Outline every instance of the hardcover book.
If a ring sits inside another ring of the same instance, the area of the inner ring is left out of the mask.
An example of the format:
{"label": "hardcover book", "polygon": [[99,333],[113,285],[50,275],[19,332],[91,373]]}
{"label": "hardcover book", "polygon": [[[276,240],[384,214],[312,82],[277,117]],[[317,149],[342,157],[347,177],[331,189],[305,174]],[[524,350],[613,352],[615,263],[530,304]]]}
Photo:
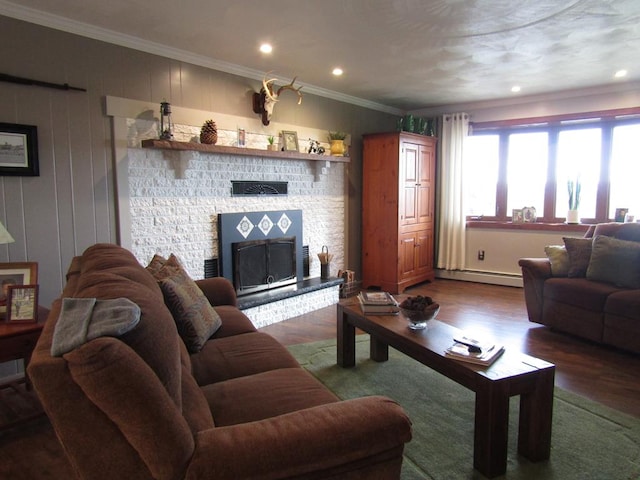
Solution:
{"label": "hardcover book", "polygon": [[393,296],[387,292],[370,292],[362,291],[359,295],[363,304],[370,305],[397,305],[397,302]]}
{"label": "hardcover book", "polygon": [[361,292],[358,296],[361,308],[364,314],[371,315],[394,315],[399,313],[400,309],[397,302],[393,296],[386,292]]}

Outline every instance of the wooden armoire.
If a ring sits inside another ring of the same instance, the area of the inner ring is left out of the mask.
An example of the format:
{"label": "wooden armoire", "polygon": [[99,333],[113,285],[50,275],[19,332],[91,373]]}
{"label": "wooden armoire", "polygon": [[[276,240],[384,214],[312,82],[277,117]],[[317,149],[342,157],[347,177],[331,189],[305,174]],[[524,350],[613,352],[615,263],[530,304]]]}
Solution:
{"label": "wooden armoire", "polygon": [[362,255],[362,288],[377,287],[388,292],[398,294],[411,285],[434,279],[435,146],[437,138],[403,132],[368,134],[363,137]]}

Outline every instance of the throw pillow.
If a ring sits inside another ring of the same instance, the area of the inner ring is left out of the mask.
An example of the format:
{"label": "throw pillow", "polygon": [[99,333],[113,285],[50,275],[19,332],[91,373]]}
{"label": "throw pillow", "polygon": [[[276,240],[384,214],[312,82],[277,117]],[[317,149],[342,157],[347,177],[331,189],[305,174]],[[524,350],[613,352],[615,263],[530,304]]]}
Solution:
{"label": "throw pillow", "polygon": [[569,266],[568,277],[572,278],[581,277],[585,277],[591,256],[592,240],[591,238],[562,237],[563,238],[569,259]]}
{"label": "throw pillow", "polygon": [[186,272],[175,255],[172,254],[162,267],[154,275],[158,282],[163,293],[166,304],[173,316],[178,332],[190,353],[196,353],[200,351],[207,341],[221,326],[221,319],[202,291]]}
{"label": "throw pillow", "polygon": [[593,240],[592,253],[586,276],[589,280],[593,280],[611,283],[617,286],[636,289],[640,287],[640,243],[633,241],[621,240],[606,236],[596,236]]}
{"label": "throw pillow", "polygon": [[146,268],[155,278],[157,274],[167,262],[167,259],[157,254],[156,253]]}
{"label": "throw pillow", "polygon": [[551,265],[552,276],[556,277],[563,276],[568,276],[569,268],[569,257],[565,245],[547,245],[544,250]]}

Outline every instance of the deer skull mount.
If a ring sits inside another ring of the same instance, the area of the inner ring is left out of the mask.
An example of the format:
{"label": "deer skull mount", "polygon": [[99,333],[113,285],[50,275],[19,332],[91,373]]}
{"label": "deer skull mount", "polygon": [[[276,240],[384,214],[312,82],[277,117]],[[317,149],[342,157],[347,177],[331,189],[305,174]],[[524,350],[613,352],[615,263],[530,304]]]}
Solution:
{"label": "deer skull mount", "polygon": [[297,93],[298,97],[298,106],[302,101],[302,94],[300,91],[302,87],[296,88],[293,86],[297,77],[294,77],[291,83],[283,86],[274,91],[274,83],[277,79],[271,79],[267,80],[265,76],[263,80],[263,86],[259,93],[253,93],[253,109],[254,113],[261,114],[262,118],[262,122],[265,126],[269,125],[275,104],[277,103],[282,92],[286,90],[291,90]]}

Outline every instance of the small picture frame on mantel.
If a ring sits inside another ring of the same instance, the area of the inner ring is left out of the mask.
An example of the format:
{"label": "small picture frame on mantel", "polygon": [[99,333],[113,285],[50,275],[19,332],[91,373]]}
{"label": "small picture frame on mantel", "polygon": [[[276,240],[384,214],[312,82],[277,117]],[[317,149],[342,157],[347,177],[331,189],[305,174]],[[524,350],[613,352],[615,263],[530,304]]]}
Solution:
{"label": "small picture frame on mantel", "polygon": [[293,131],[282,131],[283,141],[283,151],[290,151],[299,152],[299,145],[298,141],[297,132]]}

